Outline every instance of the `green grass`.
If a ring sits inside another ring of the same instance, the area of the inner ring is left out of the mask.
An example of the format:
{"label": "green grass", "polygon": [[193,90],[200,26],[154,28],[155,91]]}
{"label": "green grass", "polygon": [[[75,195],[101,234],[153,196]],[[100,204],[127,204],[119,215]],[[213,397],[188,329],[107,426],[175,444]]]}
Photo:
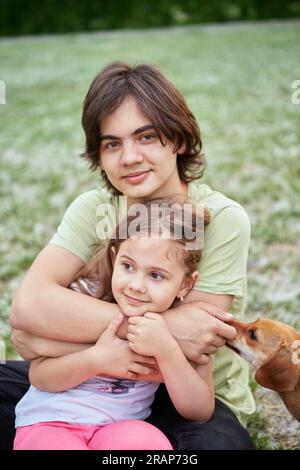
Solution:
{"label": "green grass", "polygon": [[[23,275],[38,252],[47,242],[57,226],[66,207],[75,196],[97,185],[98,175],[90,173],[78,154],[83,151],[84,139],[80,125],[82,102],[92,79],[105,64],[116,59],[134,62],[150,62],[162,69],[184,94],[200,125],[208,167],[203,181],[239,201],[246,207],[252,221],[252,242],[249,263],[249,291],[248,316],[252,318],[263,315],[279,319],[300,328],[300,289],[299,284],[300,254],[300,105],[291,104],[292,81],[300,79],[298,46],[300,38],[299,23],[256,23],[222,27],[195,27],[105,33],[0,39],[0,79],[6,81],[7,105],[0,105],[1,136],[0,159],[0,319],[4,336],[8,338],[9,330],[6,324],[13,294]],[[259,448],[275,448],[269,442],[273,431],[268,427],[269,413],[263,406],[249,426]],[[295,448],[296,431],[290,431],[281,420],[282,433],[274,444],[279,448]],[[7,338],[8,356],[13,352]],[[293,432],[294,442],[286,438]]]}

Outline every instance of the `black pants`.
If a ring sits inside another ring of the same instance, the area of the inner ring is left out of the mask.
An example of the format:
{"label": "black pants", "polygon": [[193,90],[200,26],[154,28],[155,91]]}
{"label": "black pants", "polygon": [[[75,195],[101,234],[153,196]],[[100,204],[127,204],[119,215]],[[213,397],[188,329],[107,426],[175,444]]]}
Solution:
{"label": "black pants", "polygon": [[[152,407],[152,413],[147,421],[161,429],[167,436],[176,450],[248,450],[255,449],[247,431],[241,425],[233,413],[223,404],[217,400],[214,414],[211,420],[204,424],[188,421],[181,417],[172,405],[164,386],[160,386]],[[0,364],[0,450],[12,449],[15,432],[15,414],[14,410],[17,403],[22,397],[29,387],[28,376],[29,363],[25,361],[7,361],[7,364]]]}
{"label": "black pants", "polygon": [[179,415],[168,396],[165,386],[160,386],[152,406],[152,412],[147,421],[159,428],[169,439],[175,450],[253,450],[255,449],[248,432],[240,423],[237,418],[227,406],[217,399],[214,414],[210,421],[202,424],[198,422],[188,421]]}

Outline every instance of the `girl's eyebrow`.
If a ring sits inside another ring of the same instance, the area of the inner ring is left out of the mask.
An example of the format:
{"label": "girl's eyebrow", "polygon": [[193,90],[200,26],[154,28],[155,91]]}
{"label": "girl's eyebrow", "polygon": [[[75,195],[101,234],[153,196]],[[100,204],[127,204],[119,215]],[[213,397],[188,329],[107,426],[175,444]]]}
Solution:
{"label": "girl's eyebrow", "polygon": [[[145,131],[150,130],[155,130],[155,126],[151,124],[148,124],[137,129],[130,134],[130,136],[134,136],[139,134]],[[117,136],[106,134],[108,135],[100,135],[100,141],[107,140],[120,140],[121,138]]]}
{"label": "girl's eyebrow", "polygon": [[[161,267],[151,266],[150,269],[154,271],[159,271],[169,275],[172,274],[169,271]],[[124,258],[130,261],[135,264],[136,264],[134,260],[128,256],[126,255],[121,255],[121,258]]]}
{"label": "girl's eyebrow", "polygon": [[133,260],[133,259],[126,255],[121,255],[121,258],[125,258],[134,263],[136,262]]}

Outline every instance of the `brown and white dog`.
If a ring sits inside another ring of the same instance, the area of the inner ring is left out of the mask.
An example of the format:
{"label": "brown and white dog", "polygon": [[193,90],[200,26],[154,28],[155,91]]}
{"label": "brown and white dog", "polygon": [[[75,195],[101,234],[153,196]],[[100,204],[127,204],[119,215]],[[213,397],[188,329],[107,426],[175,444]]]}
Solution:
{"label": "brown and white dog", "polygon": [[300,421],[300,333],[293,328],[278,321],[262,318],[250,323],[243,323],[233,320],[229,322],[237,331],[237,337],[225,344],[250,363],[255,372],[255,380],[264,387],[274,390],[278,393],[293,417]]}

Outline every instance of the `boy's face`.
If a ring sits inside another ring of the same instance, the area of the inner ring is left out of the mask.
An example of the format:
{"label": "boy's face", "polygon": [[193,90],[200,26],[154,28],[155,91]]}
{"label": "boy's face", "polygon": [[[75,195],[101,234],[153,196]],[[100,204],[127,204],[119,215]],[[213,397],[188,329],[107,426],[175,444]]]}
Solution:
{"label": "boy's face", "polygon": [[168,309],[176,298],[187,293],[187,288],[184,281],[186,277],[184,269],[179,263],[174,250],[178,250],[173,241],[158,239],[143,238],[139,239],[129,239],[122,242],[114,261],[114,267],[112,279],[112,290],[114,297],[122,311],[127,316],[140,316],[147,312],[152,312],[161,313]]}
{"label": "boy's face", "polygon": [[174,145],[165,139],[163,146],[150,120],[138,107],[134,98],[128,95],[116,111],[102,120],[101,125],[100,160],[101,167],[105,172],[112,185],[128,197],[129,204],[140,202],[146,198],[161,197],[168,194],[186,194],[186,185],[180,180],[177,168],[177,155],[174,151]]}

